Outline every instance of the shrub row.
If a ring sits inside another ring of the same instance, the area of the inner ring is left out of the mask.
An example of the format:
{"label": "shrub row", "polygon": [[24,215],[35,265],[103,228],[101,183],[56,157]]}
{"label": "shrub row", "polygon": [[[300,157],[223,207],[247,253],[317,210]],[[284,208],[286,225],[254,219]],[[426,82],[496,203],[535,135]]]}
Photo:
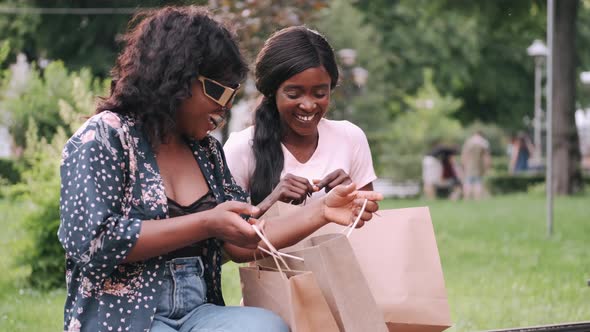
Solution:
{"label": "shrub row", "polygon": [[[486,178],[486,184],[489,191],[493,194],[505,194],[517,192],[528,192],[529,187],[545,183],[545,173],[540,173],[536,174],[519,174],[515,175],[509,174],[498,174],[490,176]],[[590,177],[584,177],[584,184],[587,189],[590,185]]]}

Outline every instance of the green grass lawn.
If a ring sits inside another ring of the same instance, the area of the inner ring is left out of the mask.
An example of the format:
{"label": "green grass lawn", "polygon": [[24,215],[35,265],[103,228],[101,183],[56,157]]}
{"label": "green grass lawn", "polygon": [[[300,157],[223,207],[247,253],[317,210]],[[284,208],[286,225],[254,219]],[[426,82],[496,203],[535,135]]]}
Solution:
{"label": "green grass lawn", "polygon": [[[498,197],[479,202],[466,202],[402,200],[382,202],[382,209],[426,205],[430,206],[442,262],[454,326],[450,331],[471,331],[576,321],[590,320],[590,288],[586,285],[590,276],[590,197],[558,198],[555,203],[555,226],[553,238],[546,237],[544,197],[519,195]],[[24,239],[22,230],[18,229],[18,207],[12,207],[0,200],[1,224],[3,231],[0,235],[0,268],[3,272],[0,276],[0,331],[57,331],[61,329],[62,308],[65,292],[40,293],[26,287],[23,280],[29,271],[12,265],[17,256],[17,248]],[[229,263],[224,266],[223,284],[227,304],[238,304],[241,297],[236,264]]]}

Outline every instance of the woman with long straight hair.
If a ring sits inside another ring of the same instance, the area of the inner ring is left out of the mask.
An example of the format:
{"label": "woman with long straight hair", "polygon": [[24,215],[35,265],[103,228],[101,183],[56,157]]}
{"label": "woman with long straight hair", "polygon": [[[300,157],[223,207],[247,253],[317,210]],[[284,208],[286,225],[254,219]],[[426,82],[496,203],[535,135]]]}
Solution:
{"label": "woman with long straight hair", "polygon": [[348,121],[333,121],[325,118],[330,104],[330,95],[338,82],[339,74],[333,50],[325,38],[316,31],[300,26],[284,28],[272,35],[265,43],[256,60],[256,86],[263,97],[255,112],[254,126],[230,135],[224,147],[230,169],[238,184],[250,193],[252,202],[264,212],[276,201],[298,204],[321,198],[336,186],[342,184],[356,183],[361,190],[373,190],[372,183],[376,178],[372,162],[370,149],[365,134],[360,128]]}

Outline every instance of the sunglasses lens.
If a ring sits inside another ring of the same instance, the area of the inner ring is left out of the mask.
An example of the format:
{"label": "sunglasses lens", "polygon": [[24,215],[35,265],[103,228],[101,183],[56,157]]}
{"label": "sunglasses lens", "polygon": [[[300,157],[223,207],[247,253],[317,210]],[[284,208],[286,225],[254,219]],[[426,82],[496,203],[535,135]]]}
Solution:
{"label": "sunglasses lens", "polygon": [[208,79],[204,80],[205,91],[209,96],[217,100],[219,100],[223,94],[225,90],[225,87],[218,84]]}

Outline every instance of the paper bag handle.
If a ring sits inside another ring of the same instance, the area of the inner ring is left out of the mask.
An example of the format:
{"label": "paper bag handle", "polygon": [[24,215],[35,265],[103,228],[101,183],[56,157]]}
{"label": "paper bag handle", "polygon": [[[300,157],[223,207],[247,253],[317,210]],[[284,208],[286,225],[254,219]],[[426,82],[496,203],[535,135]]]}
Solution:
{"label": "paper bag handle", "polygon": [[360,211],[357,217],[353,223],[342,230],[342,233],[346,233],[346,237],[349,238],[352,232],[356,227],[358,223],[360,220],[361,216],[364,212],[368,201],[368,199],[365,199],[362,206]]}

